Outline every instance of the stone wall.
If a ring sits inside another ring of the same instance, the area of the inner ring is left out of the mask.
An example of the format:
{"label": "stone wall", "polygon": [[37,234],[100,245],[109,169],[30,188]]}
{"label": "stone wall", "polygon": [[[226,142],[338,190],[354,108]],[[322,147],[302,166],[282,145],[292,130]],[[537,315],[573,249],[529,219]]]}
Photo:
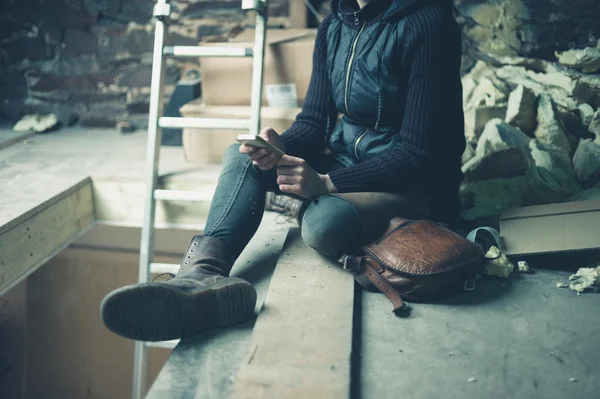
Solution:
{"label": "stone wall", "polygon": [[[151,69],[151,54],[153,39],[153,26],[151,17],[154,0],[1,0],[0,5],[0,112],[6,119],[14,120],[29,112],[55,113],[64,125],[76,121],[87,126],[114,126],[116,120],[124,117],[133,118],[139,113],[141,122],[146,111]],[[181,45],[195,45],[200,40],[226,34],[235,27],[252,25],[253,19],[241,12],[241,0],[173,0],[173,23],[168,40]],[[286,26],[288,19],[288,0],[270,0],[270,26]],[[174,84],[188,68],[194,68],[194,62],[169,62],[167,81]]]}
{"label": "stone wall", "polygon": [[[112,126],[118,118],[136,119],[143,123],[148,105],[153,27],[151,16],[154,0],[0,0],[0,115],[13,121],[26,113],[55,113],[64,124],[77,120],[84,126]],[[465,54],[463,72],[470,70],[477,60],[489,55],[520,56],[554,60],[554,51],[593,45],[600,36],[600,2],[596,0],[455,0],[456,15],[463,29]],[[169,38],[174,43],[191,46],[201,40],[229,34],[231,30],[252,24],[252,19],[242,13],[239,0],[173,0],[173,24]],[[289,26],[289,0],[270,0],[270,26]],[[197,67],[195,62],[169,62],[167,81],[174,84],[188,69]],[[323,16],[329,11],[329,0],[311,0]],[[310,18],[312,26],[317,23],[315,18]]]}

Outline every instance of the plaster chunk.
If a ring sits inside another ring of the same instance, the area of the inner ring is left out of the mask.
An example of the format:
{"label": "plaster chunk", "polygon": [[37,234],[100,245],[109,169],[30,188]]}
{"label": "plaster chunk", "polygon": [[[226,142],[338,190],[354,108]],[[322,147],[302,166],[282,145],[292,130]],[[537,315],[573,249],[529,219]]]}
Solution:
{"label": "plaster chunk", "polygon": [[533,91],[520,84],[510,95],[509,97],[505,120],[512,125],[518,127],[525,133],[531,136],[533,136],[536,126],[536,96]]}
{"label": "plaster chunk", "polygon": [[577,273],[569,277],[569,288],[579,293],[583,292],[587,289],[593,286],[600,286],[600,267],[596,268],[580,268]]}
{"label": "plaster chunk", "polygon": [[499,248],[492,246],[485,255],[484,268],[482,274],[489,276],[495,276],[499,277],[506,278],[513,272],[514,268],[514,264],[501,252]]}
{"label": "plaster chunk", "polygon": [[517,265],[520,273],[531,273],[532,271],[532,270],[529,265],[526,261],[518,261]]}
{"label": "plaster chunk", "polygon": [[13,130],[16,132],[26,132],[33,131],[37,133],[41,133],[46,132],[52,129],[57,126],[59,122],[57,116],[53,114],[44,115],[36,114],[25,115],[14,127]]}

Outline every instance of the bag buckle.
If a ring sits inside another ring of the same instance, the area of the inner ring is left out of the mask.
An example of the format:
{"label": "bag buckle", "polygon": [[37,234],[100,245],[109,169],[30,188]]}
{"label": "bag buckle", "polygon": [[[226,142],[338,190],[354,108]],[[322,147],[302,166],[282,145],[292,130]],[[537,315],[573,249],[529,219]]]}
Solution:
{"label": "bag buckle", "polygon": [[348,255],[344,255],[340,258],[339,258],[337,262],[341,264],[343,269],[346,270],[352,270],[353,268],[350,264],[349,259],[350,261],[350,256]]}
{"label": "bag buckle", "polygon": [[465,281],[464,288],[465,291],[472,291],[475,289],[476,281],[475,279],[469,279]]}

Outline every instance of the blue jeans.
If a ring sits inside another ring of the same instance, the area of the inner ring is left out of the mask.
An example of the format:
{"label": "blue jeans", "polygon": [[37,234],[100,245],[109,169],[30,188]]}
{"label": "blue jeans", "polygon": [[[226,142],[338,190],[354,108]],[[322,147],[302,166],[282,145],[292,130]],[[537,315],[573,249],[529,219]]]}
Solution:
{"label": "blue jeans", "polygon": [[[411,190],[401,194],[381,193],[356,193],[325,195],[310,201],[305,199],[304,210],[300,221],[303,240],[306,244],[324,255],[337,258],[346,253],[354,253],[362,246],[371,242],[384,232],[391,217],[398,216],[415,219],[428,217],[429,206],[425,197],[420,191]],[[235,260],[238,257],[258,229],[264,212],[266,193],[272,191],[279,193],[276,182],[277,176],[276,170],[264,171],[254,166],[248,156],[239,153],[239,144],[234,144],[228,148],[224,155],[221,174],[211,205],[204,234],[225,241],[230,247]],[[341,167],[333,158],[324,155],[306,160],[318,173],[326,173]]]}

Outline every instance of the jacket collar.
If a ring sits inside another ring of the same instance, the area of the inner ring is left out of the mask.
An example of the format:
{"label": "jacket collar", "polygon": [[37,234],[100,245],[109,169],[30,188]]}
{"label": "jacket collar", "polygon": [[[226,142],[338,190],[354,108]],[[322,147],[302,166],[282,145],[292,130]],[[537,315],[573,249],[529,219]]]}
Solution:
{"label": "jacket collar", "polygon": [[451,7],[452,3],[451,0],[372,0],[366,6],[361,9],[358,5],[356,0],[332,0],[331,6],[332,12],[337,15],[346,23],[358,26],[381,18],[385,20],[395,19],[407,14],[424,5],[432,3],[445,4]]}

